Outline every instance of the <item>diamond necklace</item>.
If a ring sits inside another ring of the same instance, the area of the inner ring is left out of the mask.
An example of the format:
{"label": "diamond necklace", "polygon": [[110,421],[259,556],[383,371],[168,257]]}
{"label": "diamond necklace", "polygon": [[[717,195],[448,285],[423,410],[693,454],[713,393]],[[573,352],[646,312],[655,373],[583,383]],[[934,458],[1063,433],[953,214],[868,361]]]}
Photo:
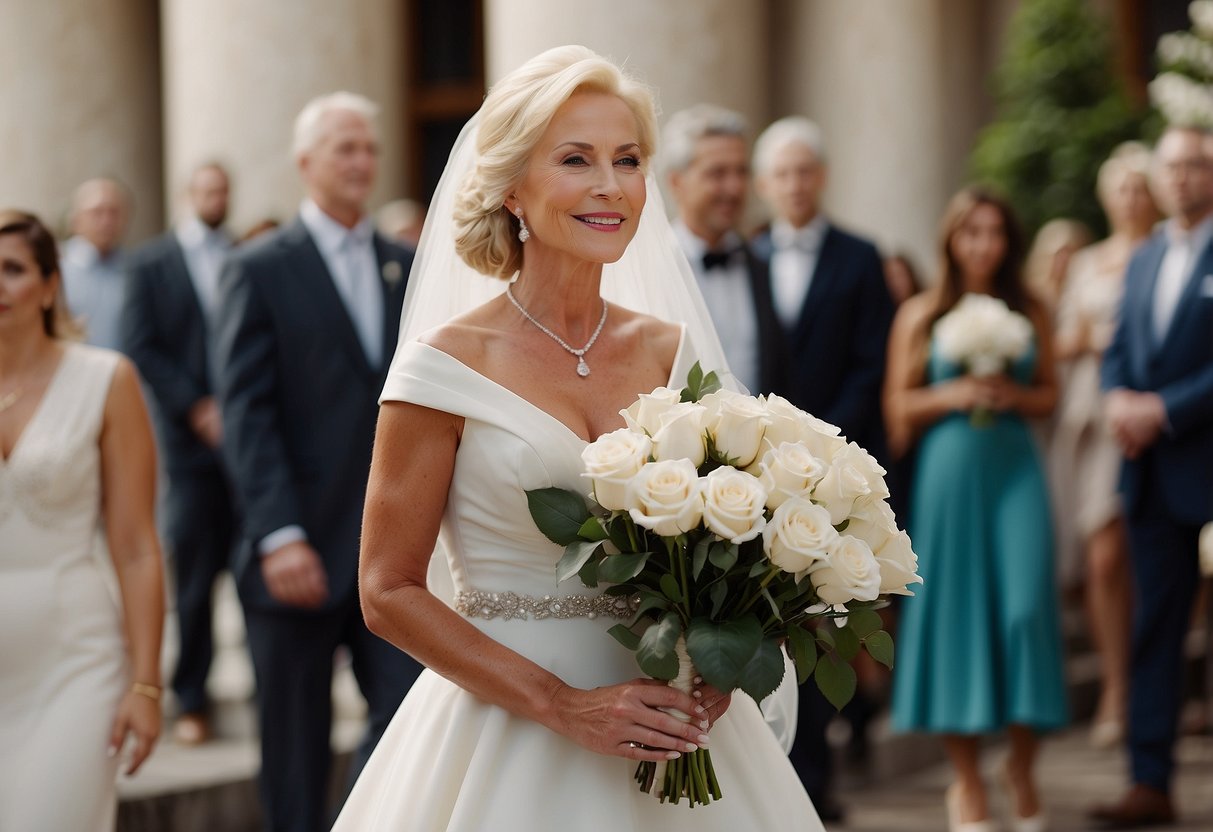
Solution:
{"label": "diamond necklace", "polygon": [[554,340],[564,349],[579,359],[575,372],[583,379],[590,374],[590,369],[584,358],[585,353],[594,345],[604,326],[607,316],[607,305],[604,299],[601,317],[595,330],[584,346],[579,349],[573,347],[554,332],[545,326],[527,311],[512,294],[511,286],[507,285],[505,294],[517,310],[531,323],[548,336]]}

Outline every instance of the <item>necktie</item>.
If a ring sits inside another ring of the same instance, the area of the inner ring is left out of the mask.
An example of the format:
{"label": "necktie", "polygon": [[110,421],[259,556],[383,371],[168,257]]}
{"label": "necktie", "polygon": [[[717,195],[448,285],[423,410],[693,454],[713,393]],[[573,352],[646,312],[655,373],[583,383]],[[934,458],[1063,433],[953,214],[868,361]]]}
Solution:
{"label": "necktie", "polygon": [[350,232],[343,243],[343,261],[349,289],[349,312],[369,364],[374,368],[380,365],[382,329],[380,291],[376,275],[363,268],[362,242],[356,234]]}

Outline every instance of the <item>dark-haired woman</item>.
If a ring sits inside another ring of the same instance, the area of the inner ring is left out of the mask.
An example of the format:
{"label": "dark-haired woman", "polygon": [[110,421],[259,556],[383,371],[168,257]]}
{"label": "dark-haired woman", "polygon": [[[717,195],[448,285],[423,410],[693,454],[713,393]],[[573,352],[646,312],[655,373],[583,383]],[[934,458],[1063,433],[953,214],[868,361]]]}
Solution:
{"label": "dark-haired woman", "polygon": [[[149,755],[160,731],[159,649],[163,619],[162,565],[153,520],[155,450],[134,367],[117,353],[64,340],[69,331],[54,240],[38,218],[17,211],[0,211],[0,830],[109,830],[115,825],[118,752],[132,740],[126,771],[132,774]],[[107,591],[110,569],[116,573],[120,602]],[[107,547],[113,566],[102,560]]]}
{"label": "dark-haired woman", "polygon": [[[947,796],[950,829],[974,832],[993,829],[979,767],[979,737],[1005,728],[1012,748],[1003,770],[1015,832],[1043,830],[1046,824],[1033,779],[1039,732],[1062,726],[1066,713],[1048,498],[1041,467],[1026,419],[1049,415],[1057,398],[1048,315],[1026,292],[1021,280],[1023,242],[1009,207],[996,196],[974,187],[956,194],[945,213],[941,236],[942,277],[935,288],[904,303],[896,316],[890,340],[885,399],[891,445],[900,447],[921,436],[912,496],[911,527],[924,584],[903,607],[893,705],[894,723],[901,730],[941,734],[957,777]],[[995,296],[1033,322],[1034,345],[1001,375],[977,379],[938,353],[932,326],[968,292]],[[976,426],[970,415],[976,408],[996,413],[992,426]]]}

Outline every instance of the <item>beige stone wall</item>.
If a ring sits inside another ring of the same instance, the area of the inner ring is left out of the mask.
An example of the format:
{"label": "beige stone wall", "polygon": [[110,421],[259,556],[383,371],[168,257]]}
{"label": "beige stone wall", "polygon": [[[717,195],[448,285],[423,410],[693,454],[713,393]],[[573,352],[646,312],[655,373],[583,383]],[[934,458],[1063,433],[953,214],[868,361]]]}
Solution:
{"label": "beige stone wall", "polygon": [[3,204],[35,211],[54,226],[62,223],[74,188],[83,180],[100,175],[116,176],[132,190],[136,204],[130,238],[137,241],[157,231],[162,220],[161,141],[156,0],[0,0],[0,20],[4,20],[4,46],[0,50],[0,145],[4,150]]}
{"label": "beige stone wall", "polygon": [[238,231],[267,216],[286,221],[296,213],[302,193],[290,153],[292,121],[306,102],[315,96],[342,89],[368,96],[379,104],[383,152],[378,185],[373,200],[375,206],[401,195],[403,181],[404,29],[403,4],[395,0],[206,0],[162,0],[165,86],[166,190],[170,202],[177,205],[188,171],[202,160],[219,159],[233,170],[233,228]]}
{"label": "beige stone wall", "polygon": [[775,28],[787,36],[777,47],[781,66],[774,116],[798,113],[812,118],[821,125],[828,145],[830,179],[825,207],[838,221],[874,238],[887,251],[907,249],[927,274],[935,269],[935,238],[938,219],[950,194],[966,180],[966,157],[989,110],[988,74],[995,60],[987,36],[1001,27],[1006,1],[985,6],[961,0],[847,0],[778,0]]}
{"label": "beige stone wall", "polygon": [[768,3],[749,0],[619,0],[574,6],[551,0],[486,0],[486,64],[489,84],[545,49],[568,43],[580,43],[629,66],[657,90],[662,111],[668,114],[698,102],[711,102],[740,111],[758,125],[768,115],[770,86],[767,79]]}

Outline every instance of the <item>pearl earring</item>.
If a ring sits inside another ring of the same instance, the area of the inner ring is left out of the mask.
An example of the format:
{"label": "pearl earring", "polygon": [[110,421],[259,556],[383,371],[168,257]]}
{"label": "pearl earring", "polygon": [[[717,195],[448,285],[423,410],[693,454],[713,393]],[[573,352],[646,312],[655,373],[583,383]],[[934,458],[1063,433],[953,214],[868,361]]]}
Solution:
{"label": "pearl earring", "polygon": [[516,215],[518,219],[520,226],[517,237],[518,237],[519,242],[524,243],[530,239],[531,234],[526,224],[521,211],[519,210]]}

